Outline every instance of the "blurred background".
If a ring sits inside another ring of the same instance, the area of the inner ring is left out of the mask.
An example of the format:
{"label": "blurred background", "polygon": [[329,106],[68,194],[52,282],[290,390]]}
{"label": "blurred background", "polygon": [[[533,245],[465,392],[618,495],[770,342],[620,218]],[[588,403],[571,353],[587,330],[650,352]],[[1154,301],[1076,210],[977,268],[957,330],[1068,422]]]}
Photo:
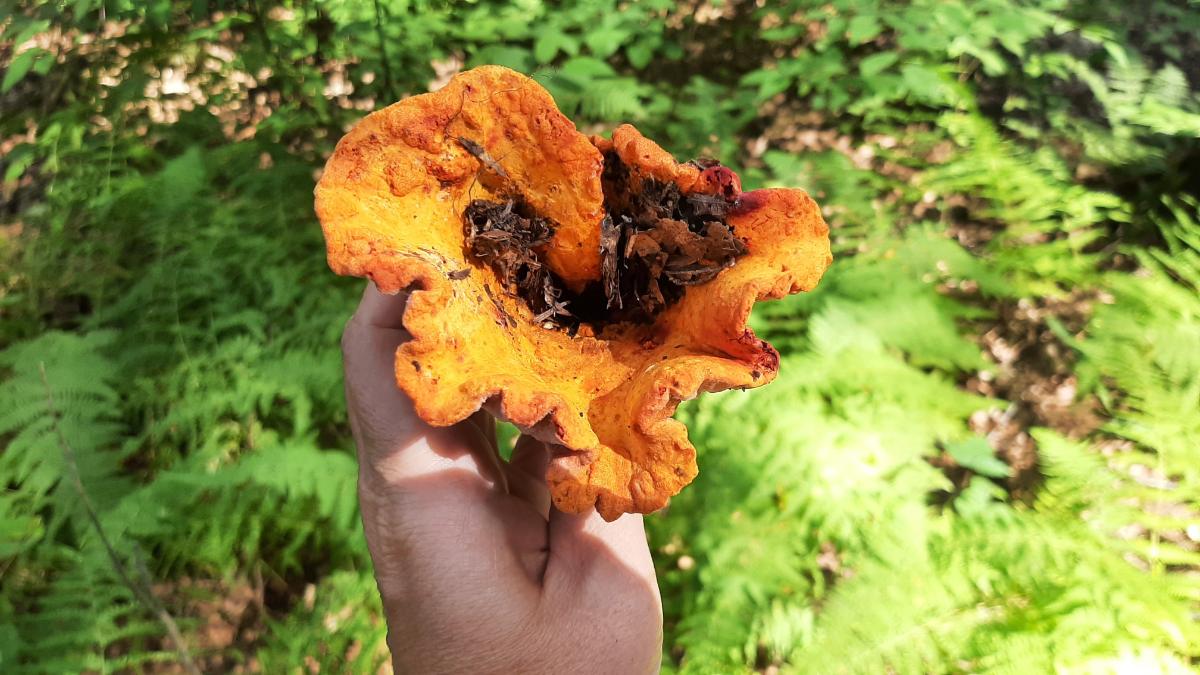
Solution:
{"label": "blurred background", "polygon": [[0,672],[116,672],[387,672],[384,627],[355,508],[355,467],[342,397],[338,336],[363,284],[328,273],[310,195],[334,142],[369,110],[441,86],[459,69],[502,63],[535,76],[586,133],[629,121],[683,159],[713,155],[740,171],[747,186],[800,185],[816,196],[832,229],[836,261],[816,292],[758,306],[752,325],[783,352],[781,376],[765,389],[708,396],[681,409],[700,454],[699,479],[648,523],[665,603],[664,671],[694,673],[1188,673],[1200,663],[1200,5],[1194,0],[888,0],[499,2],[349,1],[6,0],[0,16]]}

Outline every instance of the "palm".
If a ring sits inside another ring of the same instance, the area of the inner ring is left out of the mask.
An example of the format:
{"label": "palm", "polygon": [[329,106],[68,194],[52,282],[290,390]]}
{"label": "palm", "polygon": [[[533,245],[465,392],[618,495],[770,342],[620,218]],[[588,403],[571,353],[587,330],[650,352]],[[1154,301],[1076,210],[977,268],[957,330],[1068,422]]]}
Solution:
{"label": "palm", "polygon": [[499,460],[493,420],[483,412],[449,428],[429,427],[416,418],[409,400],[396,388],[391,375],[395,349],[407,336],[401,325],[404,299],[387,297],[368,287],[358,311],[346,328],[344,343],[348,407],[360,454],[360,499],[365,530],[389,622],[389,645],[400,672],[517,669],[521,672],[595,670],[598,666],[609,672],[643,672],[657,666],[661,641],[661,604],[640,515],[630,515],[608,524],[595,514],[571,515],[552,509],[544,475],[550,453],[544,443],[522,436],[509,463]]}

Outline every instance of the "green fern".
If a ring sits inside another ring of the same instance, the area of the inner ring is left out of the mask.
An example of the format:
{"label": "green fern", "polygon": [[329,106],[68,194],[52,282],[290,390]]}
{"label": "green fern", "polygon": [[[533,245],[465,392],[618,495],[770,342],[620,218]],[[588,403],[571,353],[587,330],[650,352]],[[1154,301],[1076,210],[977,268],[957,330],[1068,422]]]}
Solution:
{"label": "green fern", "polygon": [[313,587],[312,599],[297,607],[281,620],[271,624],[269,638],[256,655],[265,672],[282,672],[299,663],[308,663],[324,672],[378,672],[389,659],[386,643],[386,627],[375,581],[370,572],[340,571],[332,574]]}
{"label": "green fern", "polygon": [[1055,296],[1063,285],[1084,285],[1095,281],[1096,256],[1087,251],[1102,233],[1096,226],[1107,221],[1126,222],[1130,219],[1129,207],[1115,195],[1093,190],[1071,182],[1063,161],[1046,147],[1032,152],[999,135],[993,126],[979,114],[947,113],[938,122],[962,149],[953,160],[926,172],[919,183],[939,195],[960,194],[984,201],[982,210],[973,217],[980,221],[1004,222],[1005,226],[988,247],[996,263],[995,272],[1009,279],[1011,284],[1021,292]]}
{"label": "green fern", "polygon": [[32,673],[95,672],[103,673],[128,672],[155,662],[175,662],[178,656],[173,650],[163,648],[163,626],[147,611],[124,581],[118,577],[107,554],[94,539],[80,550],[56,548],[53,553],[53,568],[59,570],[47,585],[26,596],[15,616],[0,614],[0,626],[10,625],[16,636],[16,649],[10,653],[0,652],[0,665],[5,665],[5,672]]}
{"label": "green fern", "polygon": [[[929,542],[927,562],[914,566],[912,557],[904,565],[868,564],[840,586],[819,612],[815,640],[792,656],[804,672],[953,672],[960,667],[977,672],[1013,672],[1078,668],[1094,659],[1115,657],[1127,649],[1148,648],[1189,655],[1200,636],[1187,600],[1197,585],[1180,578],[1145,574],[1124,559],[1119,545],[1081,520],[1082,511],[1106,504],[1112,493],[1095,484],[1105,470],[1076,471],[1080,463],[1093,462],[1084,449],[1042,431],[1039,445],[1047,454],[1048,494],[1031,513],[1000,504],[971,516],[945,515]],[[965,665],[948,667],[951,655]]]}
{"label": "green fern", "polygon": [[111,508],[131,486],[120,470],[122,455],[117,450],[121,433],[118,399],[114,386],[118,373],[115,363],[103,353],[114,344],[115,335],[107,331],[82,336],[63,333],[48,333],[38,339],[12,346],[0,353],[0,369],[8,370],[8,376],[0,385],[0,436],[8,439],[0,459],[0,469],[11,489],[0,494],[0,508],[12,518],[4,532],[10,537],[0,541],[7,552],[15,554],[37,545],[42,540],[81,539],[89,526],[83,516],[77,491],[68,478],[64,444],[71,448],[86,490],[101,511]]}
{"label": "green fern", "polygon": [[1170,251],[1137,253],[1146,273],[1138,276],[1112,275],[1106,280],[1114,300],[1098,307],[1085,338],[1074,343],[1083,355],[1081,370],[1087,385],[1097,390],[1114,418],[1108,429],[1155,451],[1169,473],[1183,473],[1191,486],[1200,480],[1200,349],[1200,302],[1196,293],[1200,286],[1200,214],[1194,201],[1171,206],[1174,220],[1160,223],[1170,246]]}
{"label": "green fern", "polygon": [[41,568],[48,579],[26,578],[16,582],[18,604],[15,616],[0,616],[0,625],[7,625],[17,638],[11,652],[0,656],[19,672],[118,671],[150,661],[175,657],[158,649],[163,626],[146,611],[126,580],[119,577],[106,546],[91,518],[95,514],[103,525],[132,485],[120,472],[121,453],[115,451],[120,435],[118,395],[113,387],[120,373],[106,353],[116,339],[112,333],[99,332],[81,336],[54,332],[0,352],[0,366],[10,371],[0,390],[0,435],[9,437],[0,465],[10,487],[0,497],[0,506],[13,520],[3,544],[3,558],[20,557]]}
{"label": "green fern", "polygon": [[[733,393],[709,398],[688,409],[687,420],[701,452],[702,473],[692,487],[673,501],[672,510],[691,515],[676,523],[669,517],[656,534],[659,541],[674,541],[675,555],[694,557],[697,572],[667,570],[663,576],[668,588],[687,588],[688,603],[675,640],[687,649],[682,669],[687,672],[722,671],[735,663],[752,662],[759,643],[775,653],[790,653],[779,636],[806,634],[786,622],[805,616],[805,607],[824,594],[828,583],[819,563],[824,548],[836,553],[840,566],[871,560],[910,560],[922,557],[926,533],[925,494],[947,486],[940,474],[921,459],[936,452],[937,441],[966,434],[964,418],[987,402],[961,393],[948,382],[926,374],[885,353],[878,339],[831,306],[812,320],[813,354],[784,358],[778,383],[749,395]],[[755,616],[779,616],[774,623],[757,623]],[[700,504],[726,504],[725,509],[702,509]]]}
{"label": "green fern", "polygon": [[[801,349],[808,345],[807,332],[812,314],[822,310],[844,324],[832,329],[876,342],[902,353],[914,365],[944,370],[973,372],[987,367],[978,346],[961,334],[964,323],[986,316],[989,312],[949,297],[941,290],[947,284],[957,287],[966,280],[985,295],[1005,297],[1016,291],[988,263],[972,256],[958,244],[925,228],[913,228],[902,238],[879,238],[866,250],[831,267],[815,291],[760,305],[751,319],[753,328],[783,350]],[[839,338],[829,335],[831,345]]]}

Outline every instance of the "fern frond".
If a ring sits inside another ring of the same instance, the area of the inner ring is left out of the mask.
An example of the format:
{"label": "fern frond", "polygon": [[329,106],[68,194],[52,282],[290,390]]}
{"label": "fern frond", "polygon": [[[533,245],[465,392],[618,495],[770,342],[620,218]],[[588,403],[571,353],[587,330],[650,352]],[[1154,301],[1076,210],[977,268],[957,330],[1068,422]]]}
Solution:
{"label": "fern frond", "polygon": [[284,672],[297,663],[309,663],[325,672],[376,672],[390,659],[386,644],[386,627],[375,581],[370,572],[346,570],[334,573],[316,585],[312,606],[299,606],[280,620],[271,623],[267,637],[256,655],[266,672]]}
{"label": "fern frond", "polygon": [[[958,668],[983,672],[1018,672],[1022,669],[1053,670],[1068,668],[1127,649],[1154,645],[1168,652],[1187,652],[1198,634],[1187,603],[1171,579],[1147,575],[1128,563],[1102,538],[1075,523],[1013,512],[1001,518],[969,519],[949,518],[949,529],[930,539],[929,566],[867,565],[836,590],[819,615],[817,635],[812,643],[791,656],[802,672],[952,672]],[[960,665],[949,667],[952,655]]]}
{"label": "fern frond", "polygon": [[[159,474],[154,481],[131,492],[111,513],[112,525],[154,547],[156,564],[161,571],[212,570],[227,574],[246,570],[254,560],[262,560],[278,572],[300,570],[310,552],[321,550],[328,560],[363,561],[366,555],[357,518],[357,464],[347,453],[320,449],[309,443],[298,442],[289,444],[271,444],[243,454],[240,460],[223,466],[211,464],[202,458],[192,459]],[[182,520],[193,524],[184,532],[177,528]]]}
{"label": "fern frond", "polygon": [[1173,205],[1174,222],[1159,222],[1173,251],[1170,257],[1141,256],[1147,272],[1141,276],[1113,275],[1106,279],[1114,300],[1098,307],[1087,329],[1087,338],[1076,346],[1082,354],[1081,380],[1097,390],[1107,381],[1120,388],[1123,397],[1112,404],[1110,430],[1154,450],[1170,472],[1182,472],[1192,481],[1200,480],[1200,356],[1200,302],[1196,282],[1200,280],[1200,242],[1194,237],[1199,218],[1194,203]]}
{"label": "fern frond", "polygon": [[920,179],[920,185],[939,194],[958,194],[984,200],[985,206],[975,220],[1004,222],[1006,226],[988,246],[998,271],[1024,292],[1056,296],[1059,284],[1084,285],[1095,279],[1096,256],[1086,250],[1102,233],[1094,226],[1107,221],[1126,222],[1131,218],[1128,205],[1116,195],[1088,189],[1071,181],[1064,162],[1045,147],[1034,152],[1004,138],[980,114],[947,113],[938,121],[962,148],[951,161],[927,171]]}
{"label": "fern frond", "polygon": [[[125,672],[158,661],[175,661],[176,652],[163,649],[163,626],[143,606],[113,569],[106,553],[97,542],[76,550],[59,547],[53,553],[54,577],[34,595],[25,597],[16,616],[7,618],[19,638],[19,647],[8,658],[6,672],[25,673],[93,672]],[[6,624],[6,617],[0,615],[0,625]]]}
{"label": "fern frond", "polygon": [[0,368],[8,369],[8,376],[0,385],[0,435],[9,437],[0,459],[0,470],[12,488],[0,495],[4,510],[19,518],[45,522],[29,531],[55,538],[63,528],[71,529],[74,538],[81,538],[88,526],[82,517],[78,495],[65,479],[63,440],[73,448],[81,479],[101,511],[116,503],[130,486],[128,479],[120,475],[121,454],[115,450],[121,434],[118,394],[114,388],[118,374],[115,364],[105,353],[116,337],[110,332],[97,332],[82,336],[55,332],[15,345],[0,353]]}

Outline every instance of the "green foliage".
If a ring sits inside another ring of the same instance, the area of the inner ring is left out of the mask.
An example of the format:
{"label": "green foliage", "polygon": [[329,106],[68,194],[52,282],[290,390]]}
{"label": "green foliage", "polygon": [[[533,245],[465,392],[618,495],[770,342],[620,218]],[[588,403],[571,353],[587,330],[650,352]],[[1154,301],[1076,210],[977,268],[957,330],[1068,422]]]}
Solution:
{"label": "green foliage", "polygon": [[[1200,221],[1198,206],[1200,12],[1191,1],[1141,3],[1135,22],[1123,0],[790,0],[780,3],[546,2],[142,2],[83,0],[68,3],[10,2],[0,7],[0,195],[0,672],[134,671],[177,658],[161,624],[114,565],[163,595],[196,655],[227,665],[256,660],[265,673],[306,669],[370,673],[386,659],[382,617],[356,515],[354,463],[342,396],[338,337],[359,285],[329,275],[311,205],[312,181],[336,140],[365,111],[428,88],[457,67],[499,62],[531,73],[588,134],[631,120],[682,158],[711,154],[740,169],[748,187],[803,185],[823,205],[837,260],[815,291],[757,307],[751,325],[783,352],[780,378],[766,389],[713,396],[682,406],[700,457],[701,476],[649,524],[665,600],[667,672],[1189,672],[1199,661],[1196,523],[1200,497]],[[173,596],[181,580],[225,582],[252,577],[271,589],[256,642],[217,649],[202,643],[204,621]],[[1083,428],[1037,412],[1049,385],[1103,419]],[[1008,330],[1060,348],[1050,366],[1011,346]],[[1036,450],[1036,468],[1018,466],[1019,439],[980,420],[1008,419]],[[1015,308],[1041,308],[1028,325],[1007,326]],[[1046,308],[1078,304],[1078,320]]]}
{"label": "green foliage", "polygon": [[346,571],[334,572],[315,587],[310,606],[306,595],[305,605],[271,626],[267,647],[257,654],[265,672],[285,672],[300,663],[314,664],[323,672],[377,672],[388,659],[385,624],[378,590],[370,572]]}
{"label": "green foliage", "polygon": [[[114,388],[119,370],[103,353],[115,343],[112,333],[94,333],[82,336],[50,331],[37,339],[0,352],[0,364],[10,375],[0,386],[0,436],[10,438],[0,459],[0,472],[11,488],[0,494],[0,511],[4,516],[0,555],[8,561],[25,560],[55,571],[48,580],[17,578],[17,601],[22,607],[14,614],[13,606],[0,606],[0,631],[12,636],[0,654],[0,663],[21,670],[25,664],[36,664],[38,670],[63,672],[89,670],[106,672],[165,657],[152,646],[162,629],[137,601],[131,589],[118,578],[86,512],[93,507],[107,516],[132,484],[120,471],[121,454],[115,449],[123,431],[115,416],[118,395]],[[111,660],[107,652],[117,643],[142,645]]]}
{"label": "green foliage", "polygon": [[1185,471],[1195,478],[1200,462],[1200,360],[1200,261],[1200,215],[1195,200],[1170,204],[1169,215],[1160,218],[1167,249],[1134,250],[1145,273],[1135,276],[1111,274],[1107,286],[1114,296],[1097,309],[1088,334],[1074,345],[1085,355],[1081,370],[1101,392],[1104,403],[1123,412],[1112,426],[1114,432],[1157,450],[1172,472]]}
{"label": "green foliage", "polygon": [[996,458],[992,449],[985,438],[976,436],[967,440],[946,445],[946,450],[950,456],[958,465],[970,470],[981,476],[992,478],[1003,478],[1011,474],[1008,465]]}
{"label": "green foliage", "polygon": [[115,574],[105,553],[98,545],[90,545],[81,551],[62,550],[56,562],[61,571],[49,584],[37,589],[36,599],[26,604],[14,615],[0,610],[0,635],[7,628],[14,639],[8,644],[0,643],[0,662],[7,672],[118,672],[143,667],[152,662],[175,660],[176,654],[160,649],[163,630],[159,622],[144,609],[128,586]]}
{"label": "green foliage", "polygon": [[119,474],[121,456],[114,447],[122,435],[114,413],[119,396],[113,387],[117,374],[117,366],[100,351],[115,341],[112,333],[95,333],[84,336],[53,332],[0,352],[0,367],[11,371],[0,390],[0,435],[9,438],[0,461],[0,472],[18,489],[0,493],[0,509],[5,515],[5,537],[0,543],[6,557],[23,552],[41,539],[62,537],[76,539],[85,536],[87,525],[76,490],[67,476],[71,473],[68,462],[75,463],[95,504],[102,509],[115,503],[130,486],[128,480]]}
{"label": "green foliage", "polygon": [[1007,276],[1019,292],[1053,296],[1060,289],[1088,283],[1094,275],[1096,257],[1088,252],[1101,233],[1096,224],[1128,221],[1128,206],[1115,196],[1070,182],[1063,159],[1047,147],[1030,150],[1002,137],[987,119],[977,114],[947,113],[937,121],[961,150],[954,160],[927,171],[921,184],[937,193],[970,195],[981,202],[973,218],[1005,224],[989,245],[997,273]]}

